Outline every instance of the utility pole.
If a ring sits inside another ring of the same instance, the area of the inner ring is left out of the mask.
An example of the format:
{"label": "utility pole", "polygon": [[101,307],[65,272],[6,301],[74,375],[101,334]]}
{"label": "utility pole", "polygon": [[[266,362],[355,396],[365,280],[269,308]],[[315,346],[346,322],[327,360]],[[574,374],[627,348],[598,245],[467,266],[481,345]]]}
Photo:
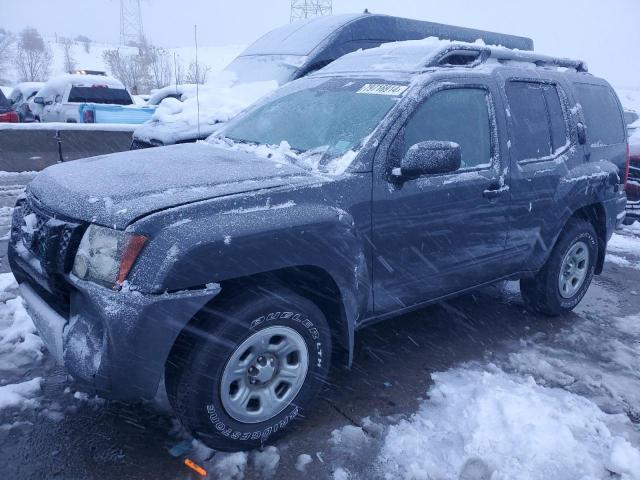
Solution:
{"label": "utility pole", "polygon": [[137,46],[144,43],[144,36],[140,0],[120,0],[120,46]]}
{"label": "utility pole", "polygon": [[318,16],[328,15],[332,15],[332,0],[291,0],[291,6],[290,21],[292,22]]}

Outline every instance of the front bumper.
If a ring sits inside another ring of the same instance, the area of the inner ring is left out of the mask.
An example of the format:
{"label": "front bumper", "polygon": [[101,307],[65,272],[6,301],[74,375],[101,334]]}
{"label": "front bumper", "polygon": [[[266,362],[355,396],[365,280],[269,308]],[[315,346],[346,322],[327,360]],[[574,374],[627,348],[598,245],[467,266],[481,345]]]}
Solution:
{"label": "front bumper", "polygon": [[30,254],[10,243],[8,252],[12,270],[19,284],[27,310],[48,349],[73,377],[105,397],[126,400],[152,398],[155,394],[171,349],[179,333],[202,308],[221,291],[217,284],[200,290],[160,294],[148,294],[130,290],[115,291],[92,283],[80,280],[69,274],[64,277],[66,293],[47,289],[48,284],[35,258],[25,258]]}

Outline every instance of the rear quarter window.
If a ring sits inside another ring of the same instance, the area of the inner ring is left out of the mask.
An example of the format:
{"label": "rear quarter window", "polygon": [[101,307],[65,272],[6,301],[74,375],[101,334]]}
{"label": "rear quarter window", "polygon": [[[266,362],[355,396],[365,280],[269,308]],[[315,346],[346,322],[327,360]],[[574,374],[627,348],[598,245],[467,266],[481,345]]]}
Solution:
{"label": "rear quarter window", "polygon": [[601,85],[594,85],[590,84],[576,83],[575,85],[578,100],[582,107],[587,127],[587,135],[592,146],[602,146],[618,144],[625,142],[625,128],[622,115],[614,93],[609,87]]}

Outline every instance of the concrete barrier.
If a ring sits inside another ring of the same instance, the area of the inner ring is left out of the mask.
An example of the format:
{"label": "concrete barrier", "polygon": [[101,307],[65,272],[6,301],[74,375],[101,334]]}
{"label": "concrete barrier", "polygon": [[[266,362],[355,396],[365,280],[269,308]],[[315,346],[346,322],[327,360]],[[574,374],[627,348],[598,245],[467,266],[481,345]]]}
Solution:
{"label": "concrete barrier", "polygon": [[47,123],[37,124],[0,124],[0,171],[18,172],[23,171],[38,171],[61,161],[68,161],[86,157],[128,150],[131,144],[132,132],[136,126],[124,125]]}

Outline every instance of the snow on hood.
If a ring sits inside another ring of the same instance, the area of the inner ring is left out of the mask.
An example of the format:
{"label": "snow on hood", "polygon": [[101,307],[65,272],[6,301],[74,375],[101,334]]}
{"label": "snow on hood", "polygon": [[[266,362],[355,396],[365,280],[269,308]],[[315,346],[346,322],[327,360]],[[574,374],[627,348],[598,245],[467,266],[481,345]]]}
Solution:
{"label": "snow on hood", "polygon": [[[218,73],[204,85],[199,86],[199,103],[195,88],[185,89],[182,95],[182,102],[172,98],[165,98],[159,105],[150,121],[139,128],[135,133],[135,138],[148,142],[158,140],[165,144],[169,144],[188,139],[202,138],[216,130],[216,124],[228,121],[250,105],[265,95],[277,89],[278,85],[276,81],[268,81],[244,83],[237,83],[235,73],[224,71]],[[200,121],[200,135],[198,135],[198,117]]]}
{"label": "snow on hood", "polygon": [[290,164],[282,163],[241,152],[219,149],[205,142],[193,144],[183,144],[149,150],[137,150],[89,158],[56,165],[43,170],[28,187],[28,191],[33,194],[45,205],[62,215],[111,227],[122,229],[140,216],[177,205],[244,192],[306,182],[314,177],[302,169]]}

